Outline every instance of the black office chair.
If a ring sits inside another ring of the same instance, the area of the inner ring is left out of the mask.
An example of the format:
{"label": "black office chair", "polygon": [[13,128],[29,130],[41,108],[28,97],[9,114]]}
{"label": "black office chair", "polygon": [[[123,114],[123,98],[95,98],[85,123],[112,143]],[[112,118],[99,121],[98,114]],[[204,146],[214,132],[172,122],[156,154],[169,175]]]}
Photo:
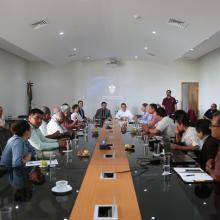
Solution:
{"label": "black office chair", "polygon": [[1,127],[0,128],[0,158],[1,156],[5,146],[7,143],[8,139],[12,136],[12,132],[9,130],[5,128]]}

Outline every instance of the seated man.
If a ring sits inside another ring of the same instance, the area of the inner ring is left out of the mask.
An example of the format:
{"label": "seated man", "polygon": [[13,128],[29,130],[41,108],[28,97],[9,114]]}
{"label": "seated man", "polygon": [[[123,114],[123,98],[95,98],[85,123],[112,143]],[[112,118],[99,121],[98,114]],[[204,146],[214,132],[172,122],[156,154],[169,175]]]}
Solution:
{"label": "seated man", "polygon": [[83,122],[83,119],[79,113],[79,105],[75,104],[72,106],[72,109],[71,120],[75,122],[78,121],[79,122]]}
{"label": "seated man", "polygon": [[42,123],[40,127],[40,129],[42,133],[45,137],[54,139],[58,138],[58,137],[60,133],[58,131],[53,134],[49,135],[48,134],[47,130],[47,126],[51,118],[51,113],[50,109],[46,106],[43,106],[41,109],[43,112],[44,113]]}
{"label": "seated man", "polygon": [[217,106],[214,102],[211,106],[211,108],[206,111],[204,115],[204,118],[207,119],[211,120],[212,119],[212,115],[216,112],[217,112]]}
{"label": "seated man", "polygon": [[188,115],[187,114],[183,112],[183,113],[176,114],[175,123],[176,121],[176,140],[177,144],[171,144],[171,149],[174,150],[190,151],[194,151],[201,150],[200,142],[199,141],[196,131],[194,127],[190,127],[189,124],[190,124]]}
{"label": "seated man", "polygon": [[86,120],[86,118],[83,108],[83,101],[81,100],[78,101],[79,109],[79,113],[83,120]]}
{"label": "seated man", "polygon": [[133,120],[134,118],[133,114],[130,112],[131,111],[127,109],[127,105],[124,103],[121,104],[121,109],[117,112],[115,118],[121,120],[125,121],[128,120]]}
{"label": "seated man", "polygon": [[72,121],[71,119],[70,106],[66,104],[64,105],[62,105],[60,109],[61,109],[61,113],[62,111],[64,116],[62,125],[66,130],[70,131],[74,129],[77,129],[78,127],[78,121]]}
{"label": "seated man", "polygon": [[218,151],[219,143],[218,143],[219,141],[213,137],[211,136],[210,123],[211,125],[210,120],[205,119],[201,119],[197,121],[196,125],[195,129],[196,128],[197,135],[201,141],[202,150],[199,153],[199,162],[203,170],[204,168],[205,170],[206,163],[209,159],[213,159],[215,158]]}
{"label": "seated man", "polygon": [[[215,158],[216,159],[209,159],[206,164],[206,171],[218,182],[220,182],[220,148],[218,148],[218,152]],[[219,140],[220,140],[220,111],[216,111],[218,112],[214,113],[212,118],[210,127],[211,129],[211,133],[213,137]]]}
{"label": "seated man", "polygon": [[27,121],[23,120],[22,120],[14,123],[13,123],[12,127],[12,131],[14,135],[9,139],[5,147],[2,155],[0,164],[5,167],[17,167],[24,166],[26,162],[31,160],[34,159],[35,155],[35,151],[33,147],[29,144],[28,139],[30,138],[31,134],[31,127]]}
{"label": "seated man", "polygon": [[156,113],[158,117],[159,121],[158,122],[155,126],[154,128],[147,128],[146,126],[145,131],[148,133],[153,134],[162,135],[170,137],[173,137],[175,134],[175,125],[173,121],[170,117],[168,117],[164,108],[158,108],[156,111]]}
{"label": "seated man", "polygon": [[32,128],[32,133],[30,138],[29,139],[29,143],[36,149],[40,151],[47,151],[56,149],[60,147],[65,147],[66,145],[66,140],[57,140],[46,138],[41,132],[39,128],[41,125],[43,117],[43,112],[39,109],[32,109],[29,114],[28,119],[28,121]]}
{"label": "seated man", "polygon": [[3,108],[4,107],[0,106],[0,127],[5,127],[5,118],[3,112]]}
{"label": "seated man", "polygon": [[153,115],[148,112],[148,105],[147,103],[143,103],[141,107],[141,109],[143,113],[142,117],[139,119],[139,122],[142,124],[147,124],[152,120],[153,116]]}
{"label": "seated man", "polygon": [[64,116],[62,112],[57,112],[57,113],[53,115],[47,126],[47,132],[49,135],[53,134],[57,132],[60,134],[63,134],[65,131],[63,127],[61,125],[63,122]]}
{"label": "seated man", "polygon": [[106,102],[102,102],[101,104],[101,108],[97,110],[95,115],[95,119],[101,120],[105,121],[104,120],[112,118],[111,113],[109,109],[107,109],[107,104]]}

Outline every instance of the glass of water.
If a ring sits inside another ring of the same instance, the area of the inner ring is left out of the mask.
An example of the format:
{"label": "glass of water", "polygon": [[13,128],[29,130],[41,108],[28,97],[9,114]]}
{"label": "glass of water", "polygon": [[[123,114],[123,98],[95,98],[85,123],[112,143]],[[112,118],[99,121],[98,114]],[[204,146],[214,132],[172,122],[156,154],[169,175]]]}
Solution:
{"label": "glass of water", "polygon": [[0,209],[0,220],[12,220],[12,207],[3,207],[1,208]]}
{"label": "glass of water", "polygon": [[170,161],[171,157],[170,153],[165,153],[163,159],[163,171],[162,175],[170,175],[171,174]]}

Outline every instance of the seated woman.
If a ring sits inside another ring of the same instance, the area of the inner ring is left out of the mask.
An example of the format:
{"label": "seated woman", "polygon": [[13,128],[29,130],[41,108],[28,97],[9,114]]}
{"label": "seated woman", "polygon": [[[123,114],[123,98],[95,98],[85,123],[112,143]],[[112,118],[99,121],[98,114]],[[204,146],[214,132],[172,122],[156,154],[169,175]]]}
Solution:
{"label": "seated woman", "polygon": [[75,104],[72,106],[72,111],[73,113],[71,115],[71,120],[75,122],[79,121],[77,122],[83,122],[83,120],[80,114],[79,113],[79,105]]}
{"label": "seated woman", "polygon": [[28,141],[31,135],[31,128],[28,122],[24,120],[16,122],[12,125],[12,131],[14,135],[9,139],[3,151],[0,164],[3,166],[8,167],[18,167],[23,166],[26,162],[31,160],[34,159],[35,153],[35,151]]}
{"label": "seated woman", "polygon": [[148,112],[148,105],[147,103],[143,103],[141,107],[141,110],[143,113],[142,117],[139,119],[139,122],[142,124],[147,124],[152,120],[153,116],[153,115]]}
{"label": "seated woman", "polygon": [[158,123],[159,119],[157,115],[157,105],[153,103],[152,102],[149,106],[148,111],[150,115],[151,113],[152,117],[148,124],[147,124],[149,128],[151,128],[156,127],[154,126]]}
{"label": "seated woman", "polygon": [[75,129],[79,128],[78,127],[78,121],[72,121],[71,119],[70,106],[66,104],[63,104],[61,107],[61,112],[63,112],[64,116],[63,122],[62,125],[65,129],[69,131]]}
{"label": "seated woman", "polygon": [[190,151],[194,151],[201,150],[200,142],[199,141],[195,128],[189,126],[190,123],[188,115],[185,113],[179,114],[177,114],[175,118],[176,128],[176,140],[177,144],[171,144],[171,149],[174,150]]}
{"label": "seated woman", "polygon": [[201,147],[202,145],[202,149],[199,153],[199,162],[203,170],[204,168],[205,170],[206,162],[210,159],[214,159],[216,156],[218,151],[219,143],[218,145],[218,140],[211,136],[211,132],[210,127],[209,129],[211,123],[209,120],[205,119],[201,119],[197,121],[196,125],[196,129],[197,135],[201,141],[202,142]]}

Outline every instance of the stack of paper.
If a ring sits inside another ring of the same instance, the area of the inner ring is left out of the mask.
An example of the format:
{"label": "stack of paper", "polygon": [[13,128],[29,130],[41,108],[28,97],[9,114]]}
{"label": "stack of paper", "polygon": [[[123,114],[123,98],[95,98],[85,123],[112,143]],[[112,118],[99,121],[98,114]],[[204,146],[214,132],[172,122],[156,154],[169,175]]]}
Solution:
{"label": "stack of paper", "polygon": [[174,168],[175,172],[180,176],[183,181],[189,183],[193,183],[208,182],[213,181],[213,178],[200,168],[192,168],[187,167],[183,168]]}

